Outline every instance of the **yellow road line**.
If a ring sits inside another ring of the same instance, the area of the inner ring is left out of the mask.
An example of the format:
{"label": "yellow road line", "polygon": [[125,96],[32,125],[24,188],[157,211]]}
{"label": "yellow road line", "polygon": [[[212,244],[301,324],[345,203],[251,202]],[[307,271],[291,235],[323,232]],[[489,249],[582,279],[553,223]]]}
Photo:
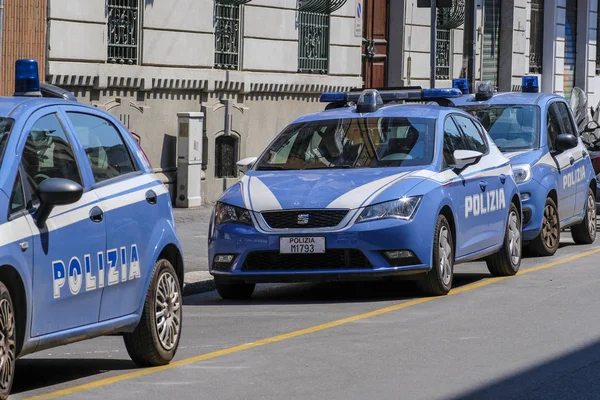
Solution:
{"label": "yellow road line", "polygon": [[[84,391],[147,375],[206,360],[211,359],[246,350],[321,331],[398,310],[465,292],[511,278],[512,277],[496,277],[466,285],[452,290],[445,296],[420,298],[349,317],[322,324],[253,342],[200,355],[176,361],[164,366],[142,369],[112,377],[100,379],[92,382],[28,398],[27,400],[40,400],[53,399],[61,396],[65,396]],[[517,276],[546,269],[595,254],[600,253],[600,248],[582,253],[535,267],[518,271]]]}

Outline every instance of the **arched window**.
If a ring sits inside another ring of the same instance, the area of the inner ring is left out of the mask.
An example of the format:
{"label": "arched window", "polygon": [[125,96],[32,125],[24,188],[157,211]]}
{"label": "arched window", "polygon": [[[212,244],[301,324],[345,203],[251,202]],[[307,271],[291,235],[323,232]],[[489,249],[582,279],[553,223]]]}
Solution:
{"label": "arched window", "polygon": [[216,138],[215,151],[215,177],[220,178],[237,177],[237,170],[236,163],[238,159],[238,145],[239,141],[237,137],[231,135],[227,136],[223,135]]}

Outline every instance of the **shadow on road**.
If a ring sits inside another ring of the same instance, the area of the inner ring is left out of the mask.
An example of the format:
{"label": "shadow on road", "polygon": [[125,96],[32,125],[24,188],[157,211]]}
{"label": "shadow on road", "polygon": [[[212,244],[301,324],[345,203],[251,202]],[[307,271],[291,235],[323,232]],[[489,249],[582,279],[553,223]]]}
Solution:
{"label": "shadow on road", "polygon": [[[216,306],[250,304],[254,305],[267,304],[308,304],[341,303],[405,300],[424,297],[414,282],[401,280],[397,281],[338,282],[326,283],[298,283],[271,285],[257,285],[253,297],[246,301],[224,300],[215,295],[209,297],[199,296],[191,296],[184,298],[184,305],[208,306],[212,305]],[[454,273],[453,289],[482,280],[492,277],[489,273]]]}
{"label": "shadow on road", "polygon": [[454,397],[447,397],[453,400],[482,399],[542,399],[546,400],[583,399],[596,399],[600,398],[600,352],[600,340],[558,357],[553,358],[548,361],[510,375],[503,379],[495,381]]}
{"label": "shadow on road", "polygon": [[110,371],[115,372],[128,370],[137,368],[135,364],[129,360],[101,359],[53,359],[25,358],[17,361],[16,366],[15,378],[12,393],[15,394],[60,384],[66,383],[80,379],[89,377]]}

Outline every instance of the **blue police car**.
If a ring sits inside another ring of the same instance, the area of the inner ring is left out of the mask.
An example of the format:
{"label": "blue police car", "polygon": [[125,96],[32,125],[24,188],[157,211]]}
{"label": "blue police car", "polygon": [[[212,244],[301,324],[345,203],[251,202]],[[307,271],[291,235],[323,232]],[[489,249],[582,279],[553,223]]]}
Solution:
{"label": "blue police car", "polygon": [[[591,244],[596,238],[596,179],[588,151],[582,141],[568,103],[563,96],[540,92],[536,76],[525,76],[522,83],[522,92],[493,93],[488,83],[482,82],[476,86],[476,93],[448,99],[454,106],[470,113],[478,118],[500,150],[510,159],[520,191],[523,205],[523,241],[538,255],[553,255],[558,249],[561,229],[569,228],[574,242],[578,244]],[[455,86],[467,91],[464,80],[455,80]]]}
{"label": "blue police car", "polygon": [[492,142],[479,122],[468,113],[435,105],[390,104],[398,100],[429,100],[463,95],[458,89],[405,90],[323,93],[321,100],[328,103],[327,110],[296,119],[277,136],[259,157],[240,160],[238,165],[245,175],[221,195],[215,206],[209,229],[209,268],[221,298],[249,298],[259,282],[317,281],[376,278],[405,275],[417,280],[427,294],[444,295],[451,289],[455,263],[484,258],[492,275],[513,275],[519,270],[521,259],[521,202],[509,161]]}
{"label": "blue police car", "polygon": [[129,355],[139,365],[149,366],[167,364],[175,355],[181,334],[182,313],[181,296],[183,273],[182,251],[175,230],[170,198],[166,188],[154,174],[145,156],[133,138],[116,118],[93,107],[59,97],[70,97],[67,93],[39,83],[37,61],[20,59],[16,65],[16,91],[14,97],[0,97],[0,237],[0,398],[8,398],[12,385],[17,358],[49,348],[102,335],[122,335]]}

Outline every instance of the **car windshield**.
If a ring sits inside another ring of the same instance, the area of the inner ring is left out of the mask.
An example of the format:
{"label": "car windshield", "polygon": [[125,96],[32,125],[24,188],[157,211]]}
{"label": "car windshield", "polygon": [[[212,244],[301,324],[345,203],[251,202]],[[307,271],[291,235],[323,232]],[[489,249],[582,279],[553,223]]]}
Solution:
{"label": "car windshield", "polygon": [[287,127],[277,138],[258,161],[256,170],[279,169],[283,170],[339,168],[387,167],[427,165],[433,161],[436,120],[431,118],[407,117],[381,117],[377,118],[357,118],[322,120],[293,124]]}
{"label": "car windshield", "polygon": [[487,106],[469,106],[459,107],[475,116],[481,122],[498,148],[502,151],[515,151],[535,149],[539,147],[539,107],[528,105],[497,105]]}

